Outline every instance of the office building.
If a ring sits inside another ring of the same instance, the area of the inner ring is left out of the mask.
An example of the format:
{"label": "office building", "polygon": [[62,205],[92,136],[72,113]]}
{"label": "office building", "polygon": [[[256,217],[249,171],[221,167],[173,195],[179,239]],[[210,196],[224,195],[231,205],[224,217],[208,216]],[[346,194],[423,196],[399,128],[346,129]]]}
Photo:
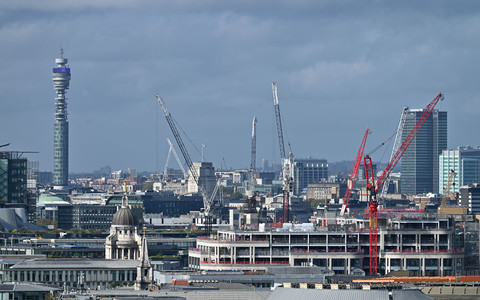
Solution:
{"label": "office building", "polygon": [[480,183],[474,183],[470,185],[461,186],[459,190],[459,202],[460,206],[468,208],[468,213],[476,215],[480,214]]}
{"label": "office building", "polygon": [[23,152],[13,151],[6,152],[0,152],[0,201],[4,203],[6,207],[27,208],[27,159],[22,157]]}
{"label": "office building", "polygon": [[[193,162],[193,166],[201,184],[202,184],[209,197],[215,188],[216,182],[215,170],[211,162]],[[194,177],[189,171],[188,188],[188,193],[198,193],[199,191],[197,183],[195,181]]]}
{"label": "office building", "polygon": [[294,182],[293,191],[295,195],[300,195],[306,189],[309,184],[322,182],[328,180],[328,164],[326,159],[319,159],[308,157],[310,158],[295,158],[293,165],[293,172]]}
{"label": "office building", "polygon": [[450,193],[458,193],[461,186],[468,185],[475,183],[480,183],[480,148],[466,147],[459,147],[458,149],[450,150],[443,150],[439,158],[439,188],[438,193],[443,194],[445,187],[446,187],[451,170],[455,172],[450,188]]}
{"label": "office building", "polygon": [[64,187],[68,186],[68,161],[69,157],[68,152],[68,145],[69,133],[67,115],[66,89],[69,89],[69,84],[71,76],[70,69],[68,65],[68,59],[63,57],[63,49],[60,50],[60,58],[56,58],[55,61],[56,66],[53,70],[52,78],[54,85],[54,89],[56,93],[56,105],[54,129],[54,174],[53,182],[56,189],[61,189]]}
{"label": "office building", "polygon": [[58,228],[66,230],[76,229],[85,230],[94,230],[105,231],[110,227],[114,215],[117,211],[117,206],[113,205],[83,204],[74,204],[72,205],[58,206]]}
{"label": "office building", "polygon": [[[438,179],[439,171],[439,156],[443,150],[447,149],[447,112],[433,110],[402,157],[401,184],[401,193],[411,195],[426,193],[436,193],[439,189]],[[402,136],[403,141],[415,125],[417,121],[423,113],[423,109],[409,109],[407,112],[406,120]]]}

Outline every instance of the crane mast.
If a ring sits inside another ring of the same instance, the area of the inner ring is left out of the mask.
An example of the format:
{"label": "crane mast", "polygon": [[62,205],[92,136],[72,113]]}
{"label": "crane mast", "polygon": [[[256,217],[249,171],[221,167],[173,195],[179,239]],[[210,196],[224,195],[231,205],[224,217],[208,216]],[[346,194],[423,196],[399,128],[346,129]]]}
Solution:
{"label": "crane mast", "polygon": [[289,222],[289,207],[290,193],[292,192],[293,182],[293,153],[289,151],[288,157],[287,157],[284,144],[283,133],[280,110],[278,98],[277,83],[273,81],[272,85],[272,89],[277,130],[279,142],[280,154],[282,162],[283,196],[283,222]]}
{"label": "crane mast", "polygon": [[287,158],[285,150],[283,135],[283,131],[282,126],[280,110],[278,97],[277,88],[277,83],[273,81],[272,86],[273,98],[276,121],[279,144],[281,160]]}
{"label": "crane mast", "polygon": [[[402,111],[397,130],[390,158],[391,161],[395,154],[398,150],[401,144],[401,140],[403,131],[405,124],[407,113],[409,108],[408,107],[404,107]],[[387,176],[385,183],[382,187],[382,192],[381,190],[380,198],[386,198],[386,194],[387,194],[390,182],[390,176]]]}
{"label": "crane mast", "polygon": [[192,161],[188,152],[178,131],[171,115],[168,111],[164,101],[157,93],[156,95],[157,101],[158,101],[163,111],[168,124],[174,136],[180,150],[185,160],[191,174],[193,178],[198,186],[199,191],[203,199],[204,208],[205,216],[209,214],[212,207],[211,197],[208,197],[207,193],[196,171]]}
{"label": "crane mast", "polygon": [[354,165],[350,178],[350,184],[347,184],[347,189],[344,198],[344,200],[340,214],[344,216],[347,207],[349,202],[352,190],[354,188],[358,171],[363,155],[366,143],[367,137],[370,132],[371,131],[367,128],[364,135],[359,149],[357,153],[356,159]]}
{"label": "crane mast", "polygon": [[370,156],[366,155],[364,158],[364,172],[366,180],[367,186],[367,191],[369,194],[369,253],[370,261],[369,259],[370,275],[377,274],[378,270],[377,266],[378,260],[378,238],[377,234],[378,230],[378,223],[377,225],[378,217],[378,202],[376,196],[375,181],[373,171],[372,162]]}
{"label": "crane mast", "polygon": [[439,101],[444,99],[443,93],[439,93],[426,107],[420,117],[391,159],[375,183],[374,178],[372,164],[370,156],[366,155],[364,159],[365,174],[367,181],[367,189],[370,193],[369,206],[370,230],[370,274],[377,274],[378,252],[377,251],[378,209],[378,202],[376,196],[377,192],[381,189],[393,169],[407,149],[431,113],[438,102]]}
{"label": "crane mast", "polygon": [[254,195],[255,191],[255,187],[256,181],[255,177],[256,163],[256,127],[257,119],[255,115],[252,122],[251,147],[251,160],[249,172],[249,181],[248,196],[251,197]]}
{"label": "crane mast", "polygon": [[452,183],[453,178],[455,174],[455,170],[451,170],[448,178],[447,185],[446,185],[444,190],[441,204],[438,210],[439,215],[445,215],[446,211],[445,210],[447,202],[450,192],[450,187]]}

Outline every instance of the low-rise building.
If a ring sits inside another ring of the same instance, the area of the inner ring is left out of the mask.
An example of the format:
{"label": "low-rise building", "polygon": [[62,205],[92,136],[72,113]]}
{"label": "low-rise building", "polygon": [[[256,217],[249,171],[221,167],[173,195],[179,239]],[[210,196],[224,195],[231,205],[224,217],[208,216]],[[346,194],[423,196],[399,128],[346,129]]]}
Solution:
{"label": "low-rise building", "polygon": [[306,200],[322,200],[327,201],[331,199],[338,199],[344,195],[346,190],[346,186],[339,183],[316,183],[314,184],[310,184],[307,186],[306,195]]}
{"label": "low-rise building", "polygon": [[15,282],[33,282],[46,284],[59,287],[65,285],[71,287],[80,287],[81,284],[84,288],[96,289],[105,289],[115,282],[130,282],[133,284],[137,277],[137,272],[138,260],[99,260],[77,259],[63,259],[59,260],[45,259],[31,259],[16,264],[12,266],[4,271],[4,280]]}

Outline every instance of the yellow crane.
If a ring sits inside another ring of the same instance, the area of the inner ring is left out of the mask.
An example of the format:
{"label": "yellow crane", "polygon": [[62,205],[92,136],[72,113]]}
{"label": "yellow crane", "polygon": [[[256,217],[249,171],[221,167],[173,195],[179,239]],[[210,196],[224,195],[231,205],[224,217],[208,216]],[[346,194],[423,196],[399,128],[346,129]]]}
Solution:
{"label": "yellow crane", "polygon": [[452,183],[452,180],[455,174],[455,170],[451,170],[448,179],[447,184],[445,187],[441,204],[438,210],[439,215],[444,215],[446,214],[445,210],[447,202],[447,200],[449,197],[450,191],[450,187]]}

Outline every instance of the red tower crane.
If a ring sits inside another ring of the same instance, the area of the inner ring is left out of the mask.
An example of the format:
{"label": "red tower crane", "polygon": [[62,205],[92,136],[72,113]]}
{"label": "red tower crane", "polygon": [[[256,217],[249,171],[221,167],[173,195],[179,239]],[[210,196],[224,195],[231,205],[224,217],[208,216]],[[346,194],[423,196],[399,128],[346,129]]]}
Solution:
{"label": "red tower crane", "polygon": [[367,192],[369,195],[369,254],[370,258],[369,262],[370,270],[370,274],[377,274],[378,252],[377,243],[378,245],[378,235],[377,237],[378,225],[377,223],[378,219],[378,202],[376,196],[375,181],[373,171],[372,162],[370,156],[366,155],[364,158],[364,172],[367,186]]}
{"label": "red tower crane", "polygon": [[342,217],[344,215],[349,202],[352,190],[354,188],[358,171],[363,155],[365,147],[368,134],[371,131],[367,128],[364,135],[359,149],[357,153],[356,159],[354,165],[350,178],[350,183],[349,185],[347,180],[347,187],[344,198],[342,208],[340,213]]}
{"label": "red tower crane", "polygon": [[392,171],[415,137],[423,125],[430,115],[439,100],[444,100],[443,93],[439,93],[426,107],[421,115],[395,154],[394,154],[384,170],[375,183],[373,171],[370,155],[366,155],[364,160],[365,172],[367,183],[367,188],[370,192],[369,205],[370,231],[369,236],[370,243],[369,247],[370,255],[369,253],[370,261],[370,274],[377,274],[378,253],[377,244],[377,232],[378,228],[377,224],[378,216],[378,202],[376,198],[376,194],[382,187],[385,181]]}

